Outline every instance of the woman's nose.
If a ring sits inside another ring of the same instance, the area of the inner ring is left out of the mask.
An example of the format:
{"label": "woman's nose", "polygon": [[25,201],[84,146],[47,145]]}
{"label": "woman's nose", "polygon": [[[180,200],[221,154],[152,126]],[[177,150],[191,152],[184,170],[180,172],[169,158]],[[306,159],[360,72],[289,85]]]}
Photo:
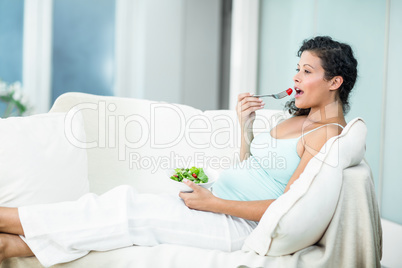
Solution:
{"label": "woman's nose", "polygon": [[300,82],[300,77],[299,79],[298,73],[296,73],[293,78],[294,82]]}

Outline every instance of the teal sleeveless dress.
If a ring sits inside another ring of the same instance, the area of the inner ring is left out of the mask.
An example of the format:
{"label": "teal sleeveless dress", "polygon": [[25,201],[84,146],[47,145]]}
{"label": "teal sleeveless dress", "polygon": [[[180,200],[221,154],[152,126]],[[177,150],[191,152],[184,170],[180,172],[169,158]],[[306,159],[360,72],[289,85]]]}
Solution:
{"label": "teal sleeveless dress", "polygon": [[234,165],[221,173],[218,180],[214,183],[212,191],[215,195],[223,199],[244,201],[259,200],[276,199],[283,194],[286,187],[290,179],[300,162],[300,158],[297,152],[297,144],[300,138],[326,125],[324,125],[305,133],[299,137],[288,139],[277,139],[271,136],[270,130],[261,133],[255,137],[250,146],[250,157],[240,163]]}

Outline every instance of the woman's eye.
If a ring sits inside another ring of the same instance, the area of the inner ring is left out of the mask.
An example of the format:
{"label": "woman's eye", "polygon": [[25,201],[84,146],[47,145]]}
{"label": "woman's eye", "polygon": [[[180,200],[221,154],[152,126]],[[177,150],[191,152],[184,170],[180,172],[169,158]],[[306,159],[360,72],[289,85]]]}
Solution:
{"label": "woman's eye", "polygon": [[306,70],[303,71],[306,73],[312,73],[310,71]]}
{"label": "woman's eye", "polygon": [[297,68],[296,67],[296,72],[299,72],[301,70]]}

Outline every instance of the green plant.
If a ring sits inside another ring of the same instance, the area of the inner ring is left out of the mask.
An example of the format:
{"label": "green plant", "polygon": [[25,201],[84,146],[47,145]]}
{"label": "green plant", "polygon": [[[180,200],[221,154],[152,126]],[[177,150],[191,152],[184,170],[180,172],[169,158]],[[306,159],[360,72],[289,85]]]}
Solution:
{"label": "green plant", "polygon": [[11,84],[8,84],[0,79],[0,101],[6,104],[6,108],[5,108],[2,116],[0,117],[6,118],[12,116],[20,116],[24,115],[28,113],[30,109],[29,104],[27,98],[23,95],[22,91],[21,82],[15,82]]}

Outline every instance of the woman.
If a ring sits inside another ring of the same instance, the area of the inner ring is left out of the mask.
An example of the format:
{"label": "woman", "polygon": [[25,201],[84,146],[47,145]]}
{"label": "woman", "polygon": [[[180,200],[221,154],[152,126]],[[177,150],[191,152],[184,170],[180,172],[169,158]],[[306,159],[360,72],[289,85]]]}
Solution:
{"label": "woman", "polygon": [[[256,112],[264,107],[262,100],[247,93],[238,96],[237,113],[243,135],[241,144],[240,157],[246,167],[232,168],[222,173],[220,179],[214,184],[213,193],[188,181],[184,182],[193,189],[193,193],[179,193],[180,197],[163,195],[135,194],[131,187],[120,186],[100,196],[89,194],[85,195],[77,201],[17,208],[0,208],[0,260],[15,256],[36,256],[43,265],[48,266],[58,263],[67,262],[83,256],[93,249],[101,251],[134,245],[152,246],[162,243],[170,243],[230,251],[240,249],[244,240],[255,227],[270,204],[282,194],[287,192],[292,184],[303,171],[309,161],[331,137],[339,135],[346,124],[344,114],[348,107],[348,96],[354,85],[357,74],[357,64],[350,46],[334,41],[328,37],[316,37],[304,42],[298,53],[300,58],[294,78],[295,100],[287,104],[287,108],[294,116],[282,122],[273,129],[254,137],[251,130]],[[285,164],[279,167],[268,167],[262,162],[267,153],[274,153],[276,157],[283,157]],[[260,146],[269,143],[269,149]]]}

